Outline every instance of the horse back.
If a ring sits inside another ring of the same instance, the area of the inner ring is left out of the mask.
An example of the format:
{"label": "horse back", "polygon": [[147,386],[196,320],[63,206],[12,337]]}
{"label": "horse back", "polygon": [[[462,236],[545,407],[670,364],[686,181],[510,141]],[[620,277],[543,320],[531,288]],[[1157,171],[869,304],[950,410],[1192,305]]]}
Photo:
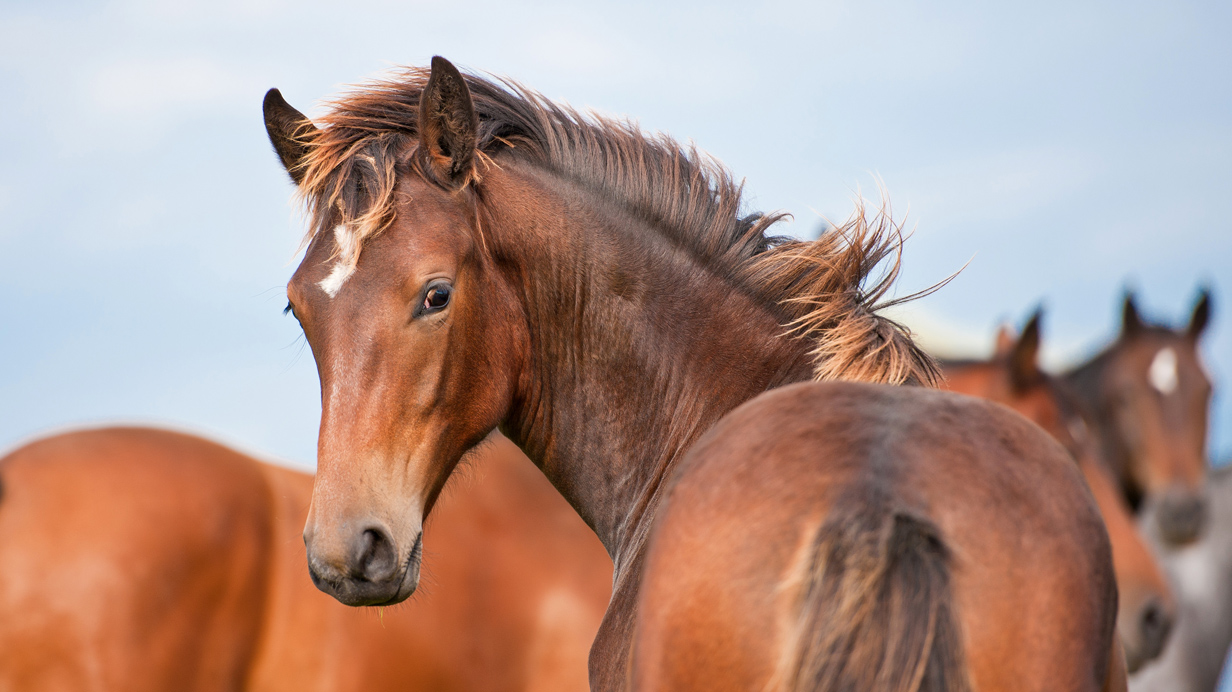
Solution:
{"label": "horse back", "polygon": [[1002,406],[944,392],[846,383],[807,383],[771,391],[734,410],[701,439],[677,469],[652,534],[637,611],[633,673],[634,689],[963,689],[988,690],[1101,689],[1107,676],[1117,605],[1107,536],[1086,486],[1067,454],[1042,431]]}
{"label": "horse back", "polygon": [[69,433],[28,444],[0,460],[0,480],[4,487],[0,517],[0,690],[217,690],[242,688],[260,626],[269,545],[269,494],[255,464],[245,456],[201,439],[170,432],[127,427]]}

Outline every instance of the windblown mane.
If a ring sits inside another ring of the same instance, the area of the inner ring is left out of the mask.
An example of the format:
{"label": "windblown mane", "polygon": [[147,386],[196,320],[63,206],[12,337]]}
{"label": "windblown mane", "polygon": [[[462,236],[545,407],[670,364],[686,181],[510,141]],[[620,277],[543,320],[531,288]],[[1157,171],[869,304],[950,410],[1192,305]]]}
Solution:
{"label": "windblown mane", "polygon": [[[465,75],[479,121],[478,144],[481,162],[474,183],[479,185],[485,166],[498,155],[519,157],[624,203],[628,211],[658,230],[716,272],[776,308],[790,333],[814,343],[815,375],[818,380],[856,380],[873,382],[935,384],[940,374],[933,360],[914,344],[904,327],[875,313],[898,273],[902,234],[885,205],[870,216],[860,203],[848,222],[807,243],[766,234],[784,214],[742,214],[742,187],[718,161],[664,135],[644,135],[633,123],[579,114],[515,83]],[[354,266],[364,241],[382,232],[393,221],[396,174],[417,162],[419,100],[430,74],[425,68],[406,68],[388,79],[370,83],[334,101],[315,132],[305,133],[301,141],[309,151],[299,166],[300,192],[312,219],[306,240],[339,226],[339,260]],[[880,279],[864,285],[877,266],[893,255],[893,262]]]}

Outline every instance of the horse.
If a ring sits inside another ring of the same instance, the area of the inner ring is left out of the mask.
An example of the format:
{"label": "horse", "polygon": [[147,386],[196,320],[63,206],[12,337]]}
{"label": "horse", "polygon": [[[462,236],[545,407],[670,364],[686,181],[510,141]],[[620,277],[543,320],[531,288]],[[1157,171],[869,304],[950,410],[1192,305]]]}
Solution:
{"label": "horse", "polygon": [[947,389],[996,401],[1017,411],[1052,435],[1074,457],[1095,499],[1109,533],[1119,595],[1117,631],[1125,652],[1128,671],[1132,673],[1161,654],[1176,617],[1176,601],[1151,550],[1136,527],[1134,518],[1112,474],[1101,459],[1098,441],[1093,434],[1089,415],[1063,381],[1043,371],[1039,365],[1042,310],[1035,311],[1016,338],[1007,327],[998,331],[996,351],[989,360],[941,361]]}
{"label": "horse", "polygon": [[0,691],[41,690],[316,692],[421,689],[579,692],[587,687],[587,645],[597,629],[610,592],[611,565],[597,540],[541,476],[506,440],[493,440],[446,491],[426,535],[434,542],[430,588],[414,601],[382,611],[347,608],[316,589],[306,574],[302,529],[312,489],[311,475],[264,463],[199,437],[154,429],[108,428],[60,434],[30,443],[0,459],[0,565]]}
{"label": "horse", "polygon": [[1130,293],[1124,298],[1120,336],[1096,356],[1064,376],[1094,416],[1105,456],[1135,512],[1148,497],[1156,500],[1160,505],[1155,515],[1162,536],[1169,544],[1182,545],[1195,540],[1201,533],[1207,509],[1202,487],[1206,474],[1208,414],[1213,387],[1201,361],[1197,345],[1210,320],[1211,300],[1209,291],[1201,291],[1187,326],[1179,330],[1143,320]]}
{"label": "horse", "polygon": [[1226,465],[1212,469],[1206,483],[1209,505],[1207,529],[1197,541],[1183,546],[1177,546],[1165,540],[1153,515],[1159,508],[1154,505],[1145,506],[1139,525],[1159,553],[1166,570],[1171,574],[1180,603],[1180,616],[1175,630],[1161,657],[1134,675],[1129,681],[1132,692],[1216,692],[1232,640],[1232,536],[1232,468]]}
{"label": "horse", "polygon": [[459,459],[497,428],[533,460],[604,544],[614,563],[613,594],[589,657],[591,690],[871,689],[922,690],[1124,689],[1124,663],[1115,636],[1116,590],[1107,533],[1080,473],[1066,451],[1037,427],[1002,406],[921,386],[937,380],[936,366],[899,326],[876,312],[896,272],[870,284],[865,279],[898,249],[902,233],[890,214],[857,212],[845,226],[807,243],[767,235],[778,215],[749,214],[742,206],[740,188],[722,165],[662,135],[644,136],[632,123],[583,116],[515,84],[463,74],[439,56],[428,69],[411,68],[338,98],[316,124],[270,89],[263,104],[266,133],[310,214],[303,259],[288,282],[288,310],[301,324],[320,376],[322,400],[318,471],[304,532],[310,572],[318,587],[349,605],[394,604],[415,592],[425,560],[422,526]]}

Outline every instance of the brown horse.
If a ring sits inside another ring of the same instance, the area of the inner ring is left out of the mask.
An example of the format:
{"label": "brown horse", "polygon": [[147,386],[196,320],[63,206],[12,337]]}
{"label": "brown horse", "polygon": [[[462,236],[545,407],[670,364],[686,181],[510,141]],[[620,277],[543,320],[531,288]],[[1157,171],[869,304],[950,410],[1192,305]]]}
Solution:
{"label": "brown horse", "polygon": [[1210,319],[1210,293],[1204,290],[1200,294],[1187,327],[1180,330],[1143,321],[1131,293],[1125,297],[1120,337],[1097,356],[1065,376],[1093,414],[1107,460],[1119,480],[1128,501],[1137,510],[1145,499],[1160,503],[1156,515],[1162,538],[1178,546],[1198,538],[1207,515],[1203,487],[1206,471],[1208,414],[1213,389],[1201,362],[1197,344]]}
{"label": "brown horse", "polygon": [[349,604],[397,603],[417,589],[426,544],[420,527],[458,460],[496,426],[529,455],[597,534],[615,561],[614,593],[590,656],[592,689],[866,689],[1091,690],[1123,687],[1123,665],[1115,638],[1116,589],[1107,535],[1083,479],[1065,449],[1023,418],[991,403],[923,388],[808,379],[932,382],[936,367],[898,327],[873,311],[895,274],[865,290],[861,281],[898,246],[891,221],[859,213],[844,227],[811,243],[766,237],[774,218],[742,213],[739,188],[723,168],[663,136],[643,137],[631,124],[587,119],[519,87],[461,75],[448,61],[434,57],[431,71],[414,69],[338,100],[319,128],[271,91],[265,99],[265,121],[276,150],[313,214],[305,257],[288,285],[288,297],[316,358],[323,396],[318,472],[305,533],[311,571],[320,588]]}
{"label": "brown horse", "polygon": [[313,483],[309,475],[265,464],[205,440],[171,432],[131,428],[113,428],[62,434],[29,444],[0,460],[0,566],[0,691],[19,692],[62,690],[272,692],[390,690],[585,691],[587,644],[597,629],[610,591],[611,566],[597,540],[534,468],[506,441],[497,441],[444,493],[426,533],[433,546],[425,594],[404,605],[380,612],[348,608],[316,590],[307,575],[301,534]]}
{"label": "brown horse", "polygon": [[1044,372],[1038,365],[1041,311],[1037,311],[1029,320],[1017,339],[1006,328],[999,332],[996,352],[990,360],[943,362],[947,389],[982,397],[1007,405],[1042,427],[1067,449],[1077,462],[1098,505],[1109,533],[1119,594],[1118,633],[1125,651],[1130,673],[1160,655],[1176,615],[1176,603],[1159,566],[1135,525],[1133,516],[1106,464],[1101,460],[1098,440],[1089,431],[1092,425],[1081,404],[1063,381]]}

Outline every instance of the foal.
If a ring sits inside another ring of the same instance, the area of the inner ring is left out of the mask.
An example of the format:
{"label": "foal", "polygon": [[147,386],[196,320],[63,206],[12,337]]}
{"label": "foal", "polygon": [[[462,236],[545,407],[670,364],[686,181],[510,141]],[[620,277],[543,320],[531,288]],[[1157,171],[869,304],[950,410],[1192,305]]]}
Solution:
{"label": "foal", "polygon": [[1093,690],[1124,686],[1114,635],[1116,592],[1107,535],[1081,476],[1064,448],[1021,417],[986,402],[927,389],[824,380],[931,383],[936,368],[901,329],[873,309],[894,277],[862,289],[866,276],[897,249],[896,227],[858,215],[842,230],[806,244],[766,235],[775,218],[743,212],[739,187],[722,167],[662,136],[648,138],[626,123],[587,119],[518,87],[463,75],[438,57],[429,71],[414,69],[341,98],[319,128],[270,91],[264,117],[274,147],[313,214],[306,254],[287,287],[290,304],[313,350],[323,386],[319,468],[305,532],[311,572],[319,587],[350,605],[398,603],[416,590],[425,548],[422,525],[459,458],[497,427],[522,448],[597,534],[615,562],[614,593],[589,659],[594,690],[847,690]]}

